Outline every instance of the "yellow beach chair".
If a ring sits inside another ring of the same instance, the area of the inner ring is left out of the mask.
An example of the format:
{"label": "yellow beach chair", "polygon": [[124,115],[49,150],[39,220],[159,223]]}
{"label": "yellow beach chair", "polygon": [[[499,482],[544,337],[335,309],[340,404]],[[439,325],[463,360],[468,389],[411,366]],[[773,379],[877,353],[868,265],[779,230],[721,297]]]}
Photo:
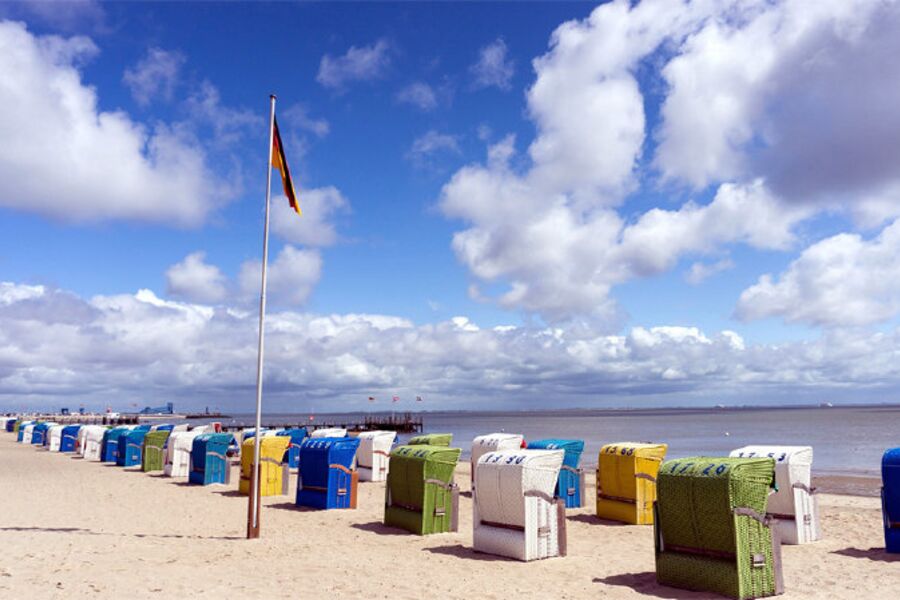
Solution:
{"label": "yellow beach chair", "polygon": [[634,524],[653,524],[653,504],[656,499],[656,480],[660,465],[665,457],[667,444],[658,444],[624,442],[604,445],[599,453],[597,472],[597,498],[596,511],[599,518]]}
{"label": "yellow beach chair", "polygon": [[[292,439],[285,436],[260,437],[260,496],[283,495],[288,494],[288,465],[282,461]],[[241,475],[239,485],[239,491],[244,494],[248,494],[251,485],[255,451],[255,437],[250,437],[242,443],[241,456]]]}

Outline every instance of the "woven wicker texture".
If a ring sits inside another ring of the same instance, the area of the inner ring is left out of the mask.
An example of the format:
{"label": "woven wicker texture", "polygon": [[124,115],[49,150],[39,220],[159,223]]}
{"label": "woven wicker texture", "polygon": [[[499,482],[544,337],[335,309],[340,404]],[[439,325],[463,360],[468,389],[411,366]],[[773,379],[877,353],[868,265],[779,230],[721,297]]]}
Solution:
{"label": "woven wicker texture", "polygon": [[710,591],[740,599],[768,596],[776,593],[776,579],[780,579],[771,529],[751,516],[735,514],[735,509],[749,509],[760,515],[765,515],[768,495],[774,480],[774,460],[769,458],[754,459],[694,457],[667,461],[660,468],[658,480],[656,577],[660,583],[688,589]]}
{"label": "woven wicker texture", "polygon": [[452,433],[431,433],[429,434],[424,434],[412,437],[409,441],[406,442],[406,445],[419,445],[442,446],[449,446],[452,442]]}
{"label": "woven wicker texture", "polygon": [[157,430],[149,432],[144,438],[142,462],[142,468],[143,472],[162,471],[164,468],[167,442],[171,434],[171,430]]}
{"label": "woven wicker texture", "polygon": [[385,524],[402,528],[417,534],[430,534],[450,531],[452,518],[452,490],[454,471],[461,453],[461,449],[442,446],[420,445],[406,445],[395,448],[391,453],[390,462],[391,468],[387,478],[386,493]]}

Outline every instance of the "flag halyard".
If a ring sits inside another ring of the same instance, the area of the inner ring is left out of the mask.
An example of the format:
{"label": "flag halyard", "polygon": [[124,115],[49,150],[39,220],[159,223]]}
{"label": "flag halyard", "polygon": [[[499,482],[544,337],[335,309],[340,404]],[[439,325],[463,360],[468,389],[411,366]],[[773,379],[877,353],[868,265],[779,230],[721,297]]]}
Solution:
{"label": "flag halyard", "polygon": [[277,120],[273,118],[274,128],[272,156],[272,167],[280,171],[285,196],[287,197],[291,207],[298,215],[302,214],[297,198],[290,171],[285,157],[283,144],[280,135]]}

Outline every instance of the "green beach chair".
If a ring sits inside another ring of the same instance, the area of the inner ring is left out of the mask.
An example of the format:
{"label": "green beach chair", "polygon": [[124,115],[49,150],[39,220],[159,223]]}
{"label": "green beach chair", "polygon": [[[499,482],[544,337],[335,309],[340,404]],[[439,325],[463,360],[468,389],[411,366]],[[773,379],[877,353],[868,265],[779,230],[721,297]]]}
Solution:
{"label": "green beach chair", "polygon": [[713,592],[741,600],[769,596],[783,593],[781,566],[781,544],[773,520],[766,517],[768,495],[774,483],[774,460],[770,458],[745,458],[693,457],[666,461],[659,470],[655,511],[656,572],[658,583],[679,588]]}
{"label": "green beach chair", "polygon": [[452,442],[452,433],[431,433],[415,436],[408,441],[405,445],[424,445],[449,447]]}
{"label": "green beach chair", "polygon": [[144,438],[142,453],[142,469],[145,472],[158,471],[164,471],[166,451],[165,446],[171,432],[167,430],[157,430],[147,433]]}
{"label": "green beach chair", "polygon": [[384,525],[401,528],[420,535],[458,531],[458,486],[452,481],[461,450],[444,446],[420,445],[397,446],[390,454],[390,469],[387,477]]}

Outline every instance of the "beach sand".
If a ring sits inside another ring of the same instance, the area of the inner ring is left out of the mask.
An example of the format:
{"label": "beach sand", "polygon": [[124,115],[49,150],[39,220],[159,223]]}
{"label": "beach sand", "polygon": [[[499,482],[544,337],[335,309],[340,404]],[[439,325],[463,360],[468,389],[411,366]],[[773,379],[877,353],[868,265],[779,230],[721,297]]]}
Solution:
{"label": "beach sand", "polygon": [[[0,598],[68,598],[86,594],[99,598],[316,598],[542,598],[718,598],[661,586],[655,583],[652,527],[617,525],[594,518],[591,507],[569,512],[569,557],[524,563],[472,552],[471,498],[461,497],[460,532],[422,537],[382,526],[384,483],[361,483],[358,510],[311,511],[295,508],[292,497],[264,498],[261,540],[244,540],[247,502],[234,488],[190,486],[183,480],[131,471],[15,443],[12,435],[0,434]],[[900,588],[900,556],[884,554],[880,502],[874,497],[823,494],[820,498],[824,539],[813,545],[783,547],[785,598],[896,599]],[[468,491],[469,469],[466,462],[457,470],[457,482]]]}

